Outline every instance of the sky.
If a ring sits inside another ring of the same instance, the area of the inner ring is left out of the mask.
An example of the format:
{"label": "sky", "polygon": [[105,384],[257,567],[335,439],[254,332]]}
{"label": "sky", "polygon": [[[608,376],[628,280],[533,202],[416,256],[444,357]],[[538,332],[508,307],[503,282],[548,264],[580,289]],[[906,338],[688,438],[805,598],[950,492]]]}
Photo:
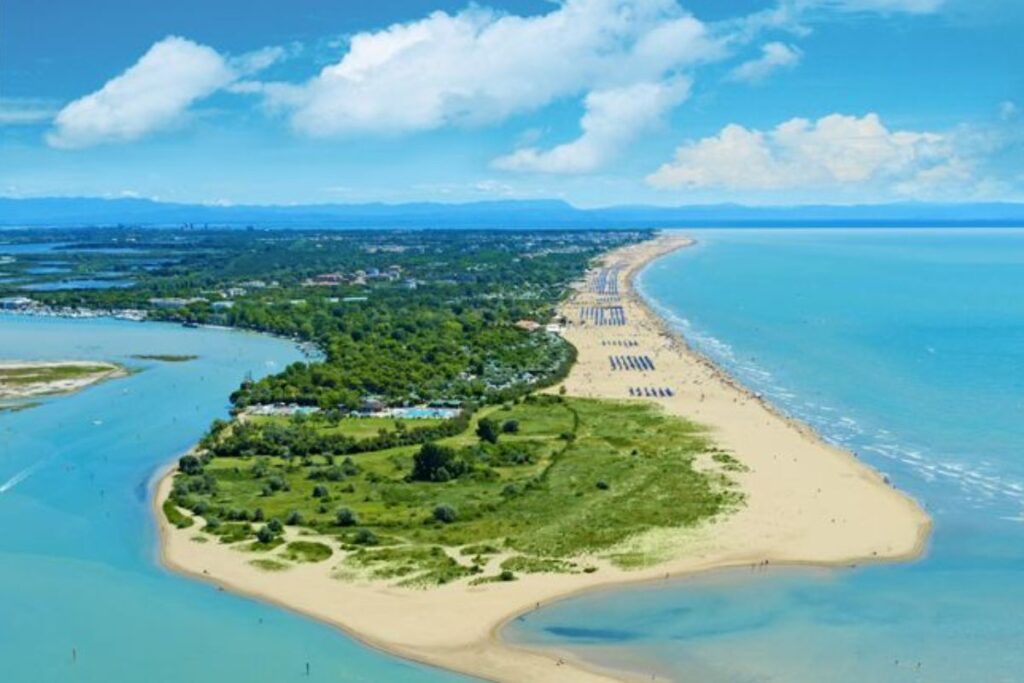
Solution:
{"label": "sky", "polygon": [[304,0],[179,0],[172,2],[141,0],[5,0],[0,11],[0,196],[148,197],[165,201],[223,204],[268,204],[563,199],[579,206],[635,204],[681,205],[728,202],[755,205],[1024,201],[1024,4],[1018,0],[481,0],[475,3],[411,0],[364,3]]}

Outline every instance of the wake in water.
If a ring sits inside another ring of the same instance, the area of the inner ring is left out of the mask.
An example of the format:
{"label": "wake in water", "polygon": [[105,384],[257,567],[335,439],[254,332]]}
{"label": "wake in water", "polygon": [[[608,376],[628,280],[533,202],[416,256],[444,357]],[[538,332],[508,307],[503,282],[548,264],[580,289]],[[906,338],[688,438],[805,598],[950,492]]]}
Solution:
{"label": "wake in water", "polygon": [[11,490],[18,485],[27,479],[42,465],[44,461],[40,461],[35,464],[21,470],[1,485],[0,486],[0,494],[4,494]]}

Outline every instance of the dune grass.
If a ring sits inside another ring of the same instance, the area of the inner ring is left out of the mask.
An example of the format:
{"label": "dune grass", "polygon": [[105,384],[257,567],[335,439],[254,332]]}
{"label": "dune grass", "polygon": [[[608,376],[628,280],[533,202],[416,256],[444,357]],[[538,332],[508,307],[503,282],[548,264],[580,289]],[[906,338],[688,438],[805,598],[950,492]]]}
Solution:
{"label": "dune grass", "polygon": [[[438,442],[453,449],[467,470],[448,481],[413,481],[410,476],[419,446],[393,448],[330,461],[323,457],[287,458],[212,458],[197,475],[179,475],[178,502],[185,507],[202,508],[206,515],[242,515],[262,521],[242,523],[258,529],[263,520],[292,521],[345,550],[344,565],[375,578],[393,579],[407,585],[431,585],[480,574],[489,554],[514,552],[501,568],[517,573],[582,571],[573,558],[603,555],[625,567],[642,563],[620,548],[624,542],[650,530],[693,526],[738,505],[742,498],[723,473],[735,463],[724,458],[703,458],[719,466],[712,472],[694,468],[698,455],[720,454],[699,425],[665,414],[653,405],[544,395],[514,404],[480,410],[465,432]],[[518,429],[500,433],[497,445],[482,442],[475,429],[482,418],[501,425],[513,421]],[[246,535],[232,523],[215,530],[223,538],[238,538]]]}

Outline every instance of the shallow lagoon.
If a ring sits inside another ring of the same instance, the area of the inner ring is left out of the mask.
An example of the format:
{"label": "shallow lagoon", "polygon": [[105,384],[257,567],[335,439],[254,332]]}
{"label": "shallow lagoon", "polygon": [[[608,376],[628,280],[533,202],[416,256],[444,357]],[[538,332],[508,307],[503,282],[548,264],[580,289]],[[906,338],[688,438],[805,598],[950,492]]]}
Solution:
{"label": "shallow lagoon", "polygon": [[[258,377],[302,358],[295,346],[276,339],[238,332],[97,319],[69,320],[0,315],[0,357],[15,359],[102,359],[118,361],[143,371],[21,412],[0,412],[0,657],[3,681],[41,683],[75,681],[94,683],[148,681],[157,683],[316,680],[355,682],[423,682],[465,680],[453,675],[385,656],[331,629],[288,612],[224,593],[210,586],[170,574],[158,566],[156,529],[150,510],[151,483],[156,472],[198,439],[212,418],[227,415],[227,397],[249,371]],[[132,359],[137,354],[196,354],[200,358],[182,364]],[[311,663],[312,677],[305,678],[305,662]]]}

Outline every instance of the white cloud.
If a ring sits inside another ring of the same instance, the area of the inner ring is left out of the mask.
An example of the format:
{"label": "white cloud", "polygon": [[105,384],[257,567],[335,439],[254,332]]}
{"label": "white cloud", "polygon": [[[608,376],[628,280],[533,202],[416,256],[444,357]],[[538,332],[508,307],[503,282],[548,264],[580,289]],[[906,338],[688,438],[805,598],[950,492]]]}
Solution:
{"label": "white cloud", "polygon": [[49,145],[60,148],[81,148],[104,143],[132,141],[175,124],[195,101],[208,96],[229,84],[238,77],[236,70],[215,50],[180,37],[170,36],[156,43],[132,66],[98,90],[66,105],[56,116],[53,130],[46,136]]}
{"label": "white cloud", "polygon": [[57,113],[57,106],[51,101],[39,98],[1,98],[0,103],[0,126],[30,125],[50,120]]}
{"label": "white cloud", "polygon": [[768,131],[752,130],[736,124],[727,125],[717,135],[686,143],[677,149],[674,160],[664,165],[648,177],[648,182],[658,188],[757,191],[824,189],[847,191],[868,187],[899,195],[921,196],[953,183],[965,183],[970,177],[969,163],[958,154],[955,137],[946,133],[888,130],[875,113],[861,117],[833,114],[814,121],[798,118],[787,121]]}
{"label": "white cloud", "polygon": [[670,82],[640,83],[618,88],[590,92],[585,99],[585,113],[581,121],[582,134],[575,140],[545,151],[534,147],[521,148],[511,154],[494,160],[493,167],[504,170],[555,173],[583,173],[596,170],[613,158],[640,132],[658,123],[666,112],[684,100],[689,93],[690,81],[684,78],[678,78]]}
{"label": "white cloud", "polygon": [[723,55],[722,46],[708,34],[705,26],[682,9],[675,0],[567,0],[546,14],[526,17],[505,14],[474,6],[455,14],[436,12],[421,20],[395,25],[381,31],[360,33],[352,37],[346,55],[304,84],[267,83],[262,87],[270,103],[289,112],[293,127],[312,136],[421,131],[452,125],[476,125],[499,121],[515,114],[536,110],[558,100],[669,78],[702,61]]}
{"label": "white cloud", "polygon": [[779,69],[795,67],[801,61],[803,54],[798,47],[778,42],[771,42],[762,46],[762,52],[761,56],[743,63],[732,70],[728,76],[732,80],[754,83],[763,81],[771,74]]}

